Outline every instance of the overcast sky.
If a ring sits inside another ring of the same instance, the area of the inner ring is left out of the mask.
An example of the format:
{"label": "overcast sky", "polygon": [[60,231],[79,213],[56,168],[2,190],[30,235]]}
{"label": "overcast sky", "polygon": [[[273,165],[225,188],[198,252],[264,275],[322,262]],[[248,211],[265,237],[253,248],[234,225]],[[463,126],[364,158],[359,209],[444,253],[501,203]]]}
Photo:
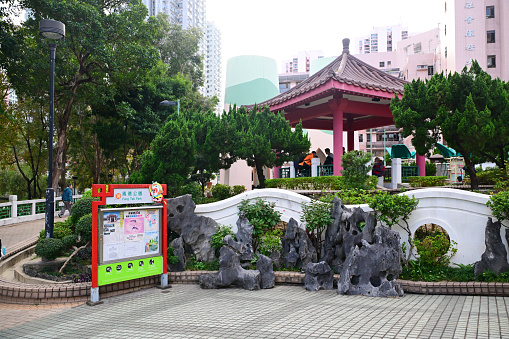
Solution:
{"label": "overcast sky", "polygon": [[310,1],[298,0],[289,1],[279,0],[207,0],[207,20],[215,23],[222,35],[223,74],[226,74],[226,63],[229,58],[241,55],[257,55],[271,57],[277,61],[279,71],[281,72],[281,62],[292,57],[300,51],[322,50],[326,57],[339,55],[342,50],[342,38],[351,39],[350,49],[352,50],[355,39],[368,34],[373,27],[390,26],[401,24],[409,29],[409,34],[427,31],[437,27],[443,12],[443,0],[314,0]]}

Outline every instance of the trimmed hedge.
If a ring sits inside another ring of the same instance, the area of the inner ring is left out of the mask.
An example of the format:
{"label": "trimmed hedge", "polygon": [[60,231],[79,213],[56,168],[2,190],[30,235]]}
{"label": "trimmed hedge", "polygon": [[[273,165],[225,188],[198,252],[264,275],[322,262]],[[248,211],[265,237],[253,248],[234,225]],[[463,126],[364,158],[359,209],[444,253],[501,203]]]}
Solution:
{"label": "trimmed hedge", "polygon": [[442,186],[446,185],[447,181],[446,182],[447,177],[445,176],[414,176],[412,177],[408,177],[409,184],[413,187],[425,187]]}
{"label": "trimmed hedge", "polygon": [[[267,179],[265,182],[267,188],[278,188],[290,190],[341,190],[347,188],[344,182],[344,177],[340,176],[322,176],[320,177],[307,177],[289,178]],[[366,185],[371,188],[375,188],[378,178],[374,176],[370,176],[367,181]]]}

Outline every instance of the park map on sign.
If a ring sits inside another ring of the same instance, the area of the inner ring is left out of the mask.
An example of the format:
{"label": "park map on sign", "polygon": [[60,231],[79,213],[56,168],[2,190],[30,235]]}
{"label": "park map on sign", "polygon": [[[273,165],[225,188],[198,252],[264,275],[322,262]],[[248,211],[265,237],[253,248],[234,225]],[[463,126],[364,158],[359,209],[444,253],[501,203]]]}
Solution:
{"label": "park map on sign", "polygon": [[141,209],[140,210],[118,211],[113,211],[103,212],[103,251],[102,262],[126,259],[159,253],[160,240],[159,231],[160,217],[158,209]]}

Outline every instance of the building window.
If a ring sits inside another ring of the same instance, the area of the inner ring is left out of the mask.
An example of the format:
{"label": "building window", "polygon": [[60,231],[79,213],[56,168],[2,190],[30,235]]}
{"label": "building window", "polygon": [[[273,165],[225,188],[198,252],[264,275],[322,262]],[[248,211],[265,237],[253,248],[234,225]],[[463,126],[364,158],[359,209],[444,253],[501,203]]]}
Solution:
{"label": "building window", "polygon": [[489,30],[491,31],[487,31],[487,43],[495,43],[495,31],[493,30]]}
{"label": "building window", "polygon": [[487,67],[490,68],[496,68],[496,56],[494,55],[488,55],[487,60]]}
{"label": "building window", "polygon": [[433,66],[429,66],[427,67],[428,71],[428,75],[432,76],[433,74],[434,76],[434,68]]}
{"label": "building window", "polygon": [[486,18],[494,18],[495,16],[494,6],[486,6]]}
{"label": "building window", "polygon": [[379,62],[379,67],[381,68],[385,67],[385,62],[381,61],[383,62]]}
{"label": "building window", "polygon": [[421,44],[420,42],[416,44],[414,44],[413,48],[414,46],[414,54],[415,54],[421,53]]}
{"label": "building window", "polygon": [[367,133],[366,136],[366,142],[371,142],[371,133]]}
{"label": "building window", "polygon": [[359,134],[359,142],[363,142],[363,134]]}

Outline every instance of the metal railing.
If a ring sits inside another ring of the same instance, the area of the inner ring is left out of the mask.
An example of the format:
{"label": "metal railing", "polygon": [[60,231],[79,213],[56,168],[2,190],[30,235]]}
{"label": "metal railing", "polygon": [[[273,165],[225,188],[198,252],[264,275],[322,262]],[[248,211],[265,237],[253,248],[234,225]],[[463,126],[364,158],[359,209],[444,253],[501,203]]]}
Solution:
{"label": "metal railing", "polygon": [[[5,203],[0,203],[0,226],[40,219],[44,219],[46,210],[46,199],[40,199],[17,201],[17,196],[12,194],[9,198],[9,202]],[[60,211],[63,205],[61,197],[55,197],[55,212]],[[73,200],[75,201],[82,197],[80,195],[73,195]]]}
{"label": "metal railing", "polygon": [[279,178],[290,178],[290,167],[280,167],[279,170]]}
{"label": "metal railing", "polygon": [[408,177],[413,176],[419,176],[419,167],[417,166],[402,166],[401,169],[402,177],[402,181],[408,181]]}
{"label": "metal railing", "polygon": [[333,165],[319,165],[321,166],[317,166],[318,177],[319,176],[332,176],[333,174]]}

